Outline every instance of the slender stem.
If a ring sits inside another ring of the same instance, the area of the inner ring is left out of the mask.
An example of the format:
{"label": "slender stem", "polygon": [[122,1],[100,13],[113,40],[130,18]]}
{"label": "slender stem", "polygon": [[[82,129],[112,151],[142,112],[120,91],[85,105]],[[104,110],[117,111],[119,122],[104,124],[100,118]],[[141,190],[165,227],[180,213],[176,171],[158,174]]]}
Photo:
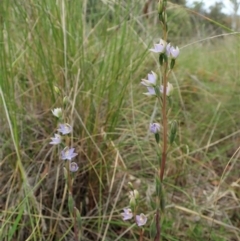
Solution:
{"label": "slender stem", "polygon": [[[163,89],[162,108],[162,116],[163,134],[163,138],[162,155],[161,164],[160,162],[159,178],[162,183],[164,174],[165,166],[165,165],[167,157],[167,78],[168,74],[167,76],[168,61],[164,63],[163,84]],[[156,221],[157,233],[155,237],[154,241],[160,241],[161,237],[161,228],[160,219],[161,219],[159,207],[156,212]]]}
{"label": "slender stem", "polygon": [[78,232],[77,222],[77,218],[76,215],[77,217],[76,211],[76,207],[74,207],[74,215],[73,213],[74,217],[74,227],[75,241],[79,241]]}
{"label": "slender stem", "polygon": [[167,155],[167,74],[168,62],[165,62],[164,64],[163,83],[163,92],[162,111],[162,116],[163,134],[163,144],[162,157],[160,170],[159,177],[161,182],[163,179],[165,166]]}
{"label": "slender stem", "polygon": [[[168,80],[167,82],[168,76],[168,61],[165,61],[163,67],[163,89],[162,104],[161,108],[162,112],[162,118],[163,136],[162,155],[161,162],[159,168],[160,168],[159,173],[159,178],[162,186],[162,182],[163,180],[165,167],[167,156],[167,150],[168,146],[167,133],[168,133],[167,124],[168,120],[167,119],[167,86]],[[161,222],[160,224],[161,216],[159,206],[156,211],[156,226],[157,232],[154,241],[160,241],[161,239]],[[167,34],[166,25],[164,24],[163,25],[164,39],[166,42],[167,38]],[[161,104],[161,99],[160,102]]]}
{"label": "slender stem", "polygon": [[160,222],[160,211],[158,207],[156,214],[156,223],[157,231],[156,235],[154,239],[154,241],[160,241],[161,233],[161,228],[159,220]]}
{"label": "slender stem", "polygon": [[141,227],[140,232],[139,241],[143,241],[143,232],[144,232],[142,228]]}
{"label": "slender stem", "polygon": [[73,183],[72,179],[73,177],[71,176],[70,167],[70,161],[67,160],[66,163],[65,167],[67,171],[67,181],[66,179],[68,190],[68,195],[71,195],[73,198],[72,191],[72,181]]}

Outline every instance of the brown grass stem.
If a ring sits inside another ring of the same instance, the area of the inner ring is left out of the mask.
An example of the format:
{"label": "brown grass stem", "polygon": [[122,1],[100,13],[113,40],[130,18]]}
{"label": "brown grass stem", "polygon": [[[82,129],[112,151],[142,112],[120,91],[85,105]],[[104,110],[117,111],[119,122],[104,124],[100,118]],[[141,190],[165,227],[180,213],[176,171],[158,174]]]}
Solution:
{"label": "brown grass stem", "polygon": [[[162,130],[163,128],[162,137],[163,142],[162,149],[162,154],[161,161],[159,164],[159,169],[160,167],[159,174],[159,179],[161,183],[161,186],[163,180],[165,167],[167,156],[167,150],[168,146],[167,139],[167,134],[168,130],[167,125],[168,121],[167,116],[167,99],[168,69],[168,62],[165,58],[163,66],[163,74],[162,81],[163,89],[162,104],[160,98],[159,100],[161,108],[162,118]],[[161,239],[161,221],[160,208],[158,207],[156,211],[156,235],[154,241],[160,241]],[[167,31],[166,14],[166,9],[164,9],[163,15],[162,15],[165,20],[162,23],[164,41],[167,41],[167,37],[168,33]],[[159,200],[163,197],[158,197],[158,201],[162,203],[162,200]]]}
{"label": "brown grass stem", "polygon": [[165,166],[167,155],[167,73],[168,63],[167,60],[164,64],[163,84],[163,90],[162,109],[162,117],[163,135],[163,142],[162,153],[162,157],[159,176],[161,183],[163,180]]}
{"label": "brown grass stem", "polygon": [[159,207],[156,212],[156,225],[157,231],[154,241],[160,241],[161,233],[161,228],[159,220],[160,222],[160,212]]}

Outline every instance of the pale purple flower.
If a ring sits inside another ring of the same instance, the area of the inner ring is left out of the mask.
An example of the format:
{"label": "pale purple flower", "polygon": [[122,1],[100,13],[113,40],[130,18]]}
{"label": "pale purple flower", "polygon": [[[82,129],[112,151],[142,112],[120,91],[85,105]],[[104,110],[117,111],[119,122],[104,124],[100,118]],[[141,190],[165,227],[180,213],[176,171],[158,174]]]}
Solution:
{"label": "pale purple flower", "polygon": [[[170,96],[171,92],[172,94],[173,89],[173,85],[172,84],[168,82],[167,84],[166,93],[167,96]],[[164,88],[162,84],[160,87],[160,92],[163,93],[164,92]]]}
{"label": "pale purple flower", "polygon": [[145,95],[150,96],[155,96],[156,95],[155,88],[153,87],[147,87],[148,92],[144,93]]}
{"label": "pale purple flower", "polygon": [[123,211],[125,211],[121,213],[121,215],[124,221],[131,219],[133,216],[132,210],[129,208],[124,208]]}
{"label": "pale purple flower", "polygon": [[143,86],[153,87],[151,86],[156,86],[157,75],[152,70],[151,73],[148,74],[148,80],[144,79],[143,78],[141,84],[145,85]]}
{"label": "pale purple flower", "polygon": [[178,57],[179,53],[180,52],[178,47],[174,48],[173,45],[170,49],[170,53],[172,58],[175,59]]}
{"label": "pale purple flower", "polygon": [[168,45],[167,43],[166,50],[167,56],[173,58],[171,59],[176,59],[178,57],[179,53],[180,52],[178,47],[174,48],[175,47],[171,46],[170,42]]}
{"label": "pale purple flower", "polygon": [[61,159],[64,160],[70,160],[76,156],[77,156],[77,153],[74,153],[74,150],[76,149],[72,148],[66,147],[61,151]]}
{"label": "pale purple flower", "polygon": [[136,215],[136,222],[138,226],[142,226],[146,224],[147,220],[147,218],[142,212],[140,215]]}
{"label": "pale purple flower", "polygon": [[61,136],[58,134],[54,134],[54,137],[50,138],[53,140],[48,144],[57,145],[61,143]]}
{"label": "pale purple flower", "polygon": [[156,134],[159,132],[160,132],[161,126],[159,123],[151,123],[149,129],[151,133]]}
{"label": "pale purple flower", "polygon": [[70,162],[69,166],[69,170],[72,172],[76,172],[79,168],[77,163],[75,162]]}
{"label": "pale purple flower", "polygon": [[171,44],[169,42],[166,47],[166,52],[167,56],[171,56],[170,55]]}
{"label": "pale purple flower", "polygon": [[167,42],[162,39],[159,40],[161,41],[157,44],[154,44],[154,48],[149,50],[152,52],[157,53],[164,53],[165,51],[166,43]]}
{"label": "pale purple flower", "polygon": [[64,124],[60,124],[59,127],[58,131],[63,134],[63,135],[68,134],[72,132],[72,126],[66,123]]}
{"label": "pale purple flower", "polygon": [[56,108],[52,110],[52,113],[55,117],[60,118],[62,117],[62,109],[60,108]]}

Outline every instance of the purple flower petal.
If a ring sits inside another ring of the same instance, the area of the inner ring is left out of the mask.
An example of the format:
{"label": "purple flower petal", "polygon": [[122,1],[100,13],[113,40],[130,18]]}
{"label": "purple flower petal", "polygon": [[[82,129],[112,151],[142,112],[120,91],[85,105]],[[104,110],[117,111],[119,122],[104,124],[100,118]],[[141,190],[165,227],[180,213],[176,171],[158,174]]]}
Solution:
{"label": "purple flower petal", "polygon": [[76,156],[77,156],[77,153],[74,153],[75,148],[74,150],[74,148],[70,148],[70,149],[67,147],[65,147],[64,150],[61,151],[61,159],[64,160],[70,160]]}
{"label": "purple flower petal", "polygon": [[147,220],[147,218],[142,212],[140,215],[136,215],[136,222],[138,226],[142,226],[146,224]]}
{"label": "purple flower petal", "polygon": [[121,213],[121,215],[124,221],[131,219],[133,216],[132,210],[129,208],[124,208],[123,211],[125,212]]}
{"label": "purple flower petal", "polygon": [[72,126],[66,123],[64,124],[60,124],[59,127],[58,131],[64,135],[68,134],[72,132]]}
{"label": "purple flower petal", "polygon": [[159,123],[151,123],[149,129],[151,133],[155,134],[159,132],[161,127]]}
{"label": "purple flower petal", "polygon": [[48,144],[57,145],[61,143],[61,136],[58,134],[54,134],[54,137],[50,138],[53,140]]}

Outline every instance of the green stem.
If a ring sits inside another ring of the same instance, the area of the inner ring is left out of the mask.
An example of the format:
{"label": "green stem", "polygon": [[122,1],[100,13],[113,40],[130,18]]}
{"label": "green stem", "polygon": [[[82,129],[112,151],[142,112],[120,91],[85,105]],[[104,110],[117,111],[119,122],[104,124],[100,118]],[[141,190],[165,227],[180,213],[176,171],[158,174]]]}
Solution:
{"label": "green stem", "polygon": [[77,220],[76,207],[74,207],[74,212],[73,210],[74,214],[73,212],[74,218],[74,229],[75,241],[79,241],[78,232]]}

